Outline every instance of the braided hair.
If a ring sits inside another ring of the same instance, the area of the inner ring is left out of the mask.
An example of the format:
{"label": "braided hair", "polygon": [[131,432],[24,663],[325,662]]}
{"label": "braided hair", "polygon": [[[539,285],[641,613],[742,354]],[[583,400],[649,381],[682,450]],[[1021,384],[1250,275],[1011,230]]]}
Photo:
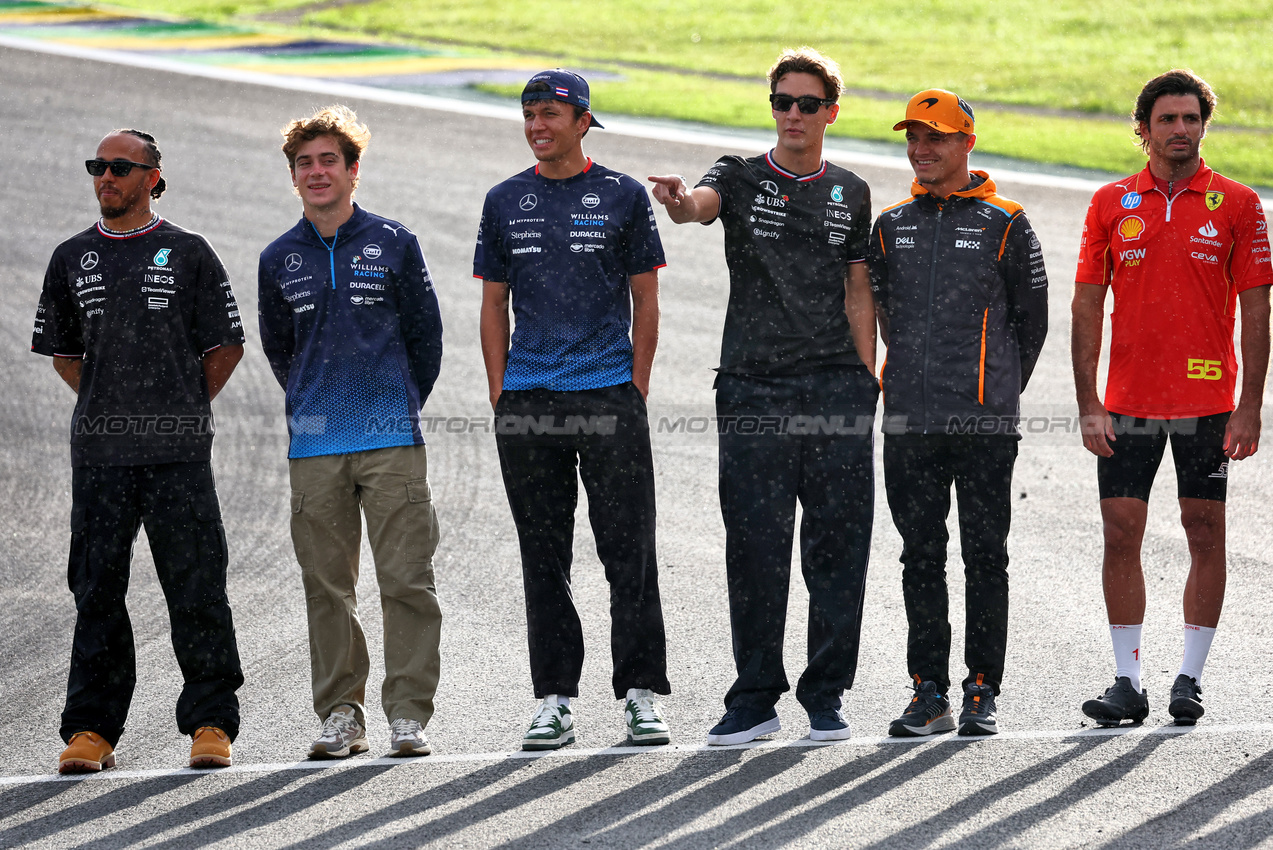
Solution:
{"label": "braided hair", "polygon": [[[118,134],[125,134],[133,136],[145,142],[147,153],[153,165],[157,167],[161,166],[162,155],[152,135],[136,129],[121,129],[114,131]],[[166,188],[166,181],[161,175],[155,186],[151,189],[150,196],[154,199],[160,198]]]}

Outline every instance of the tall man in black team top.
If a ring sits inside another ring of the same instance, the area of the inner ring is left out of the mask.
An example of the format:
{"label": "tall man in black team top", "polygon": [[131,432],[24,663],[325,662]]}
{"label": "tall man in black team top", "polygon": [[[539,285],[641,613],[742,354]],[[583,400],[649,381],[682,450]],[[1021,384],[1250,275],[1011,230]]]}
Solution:
{"label": "tall man in black team top", "polygon": [[997,732],[996,699],[1003,673],[1008,621],[1008,553],[1011,478],[1017,453],[1019,400],[1040,353],[1047,330],[1047,283],[1041,248],[1020,205],[997,195],[995,184],[984,171],[968,171],[968,157],[975,143],[973,110],[948,90],[928,90],[915,95],[894,130],[906,131],[908,157],[915,173],[910,199],[883,210],[871,238],[870,270],[888,356],[881,380],[884,393],[884,470],[887,499],[902,541],[903,589],[909,627],[907,662],[916,692],[902,715],[889,726],[891,735],[916,736],[955,729],[950,707],[948,660],[951,636],[945,575],[951,485],[956,489],[966,582],[966,664],[959,734],[983,735]]}
{"label": "tall man in black team top", "polygon": [[769,71],[770,101],[779,139],[770,152],[752,158],[722,157],[691,192],[680,176],[652,177],[654,196],[676,223],[723,221],[730,286],[717,390],[721,508],[726,529],[726,560],[734,653],[738,676],[725,698],[727,713],[708,735],[708,744],[739,744],[780,729],[774,704],[789,687],[782,660],[795,505],[802,504],[801,562],[810,597],[808,665],[797,686],[797,697],[808,713],[813,740],[847,739],[850,732],[841,712],[841,695],[854,679],[873,512],[872,427],[879,386],[874,378],[875,314],[865,262],[870,219],[869,189],[859,176],[822,160],[823,134],[837,116],[842,83],[837,63],[808,48],[784,52]]}
{"label": "tall man in black team top", "polygon": [[242,355],[243,331],[224,265],[203,238],[162,219],[149,206],[165,189],[159,150],[150,134],[122,129],[105,137],[87,166],[101,210],[101,221],[58,246],[48,266],[34,329],[32,351],[52,357],[55,370],[78,395],[71,427],[72,499],[69,583],[78,608],[61,734],[68,745],[59,760],[60,773],[95,771],[115,765],[114,749],[123,731],[136,679],[133,636],[125,604],[133,543],[143,522],[169,609],[174,650],[185,682],[176,710],[179,731],[193,737],[190,766],[228,766],[240,719],[236,691],[243,681],[226,589],[227,551],[210,461],[213,433],[210,401],[225,384]]}

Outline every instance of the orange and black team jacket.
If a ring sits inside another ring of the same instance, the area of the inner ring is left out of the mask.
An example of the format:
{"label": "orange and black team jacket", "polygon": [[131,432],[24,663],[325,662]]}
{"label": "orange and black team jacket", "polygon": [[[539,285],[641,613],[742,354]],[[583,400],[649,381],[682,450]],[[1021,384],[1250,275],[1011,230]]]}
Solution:
{"label": "orange and black team jacket", "polygon": [[1019,434],[1020,396],[1037,362],[1047,331],[1047,278],[1040,244],[1020,205],[996,195],[994,183],[985,172],[974,171],[969,185],[940,201],[914,182],[911,199],[884,209],[874,224],[868,256],[873,293],[887,321],[887,354],[881,374],[885,433],[944,434]]}

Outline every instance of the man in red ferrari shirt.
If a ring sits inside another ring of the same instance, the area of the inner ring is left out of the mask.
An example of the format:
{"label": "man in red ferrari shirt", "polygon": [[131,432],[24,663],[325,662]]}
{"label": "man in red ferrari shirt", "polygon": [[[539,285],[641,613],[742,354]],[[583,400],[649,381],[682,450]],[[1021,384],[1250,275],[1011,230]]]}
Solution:
{"label": "man in red ferrari shirt", "polygon": [[[1145,609],[1145,590],[1140,556],[1150,490],[1167,442],[1171,441],[1181,515],[1192,561],[1184,593],[1184,653],[1167,708],[1178,725],[1192,725],[1202,714],[1200,677],[1222,609],[1226,578],[1225,501],[1229,462],[1251,456],[1258,449],[1263,393],[1269,353],[1269,292],[1273,279],[1265,215],[1256,192],[1209,169],[1198,153],[1217,99],[1207,84],[1189,71],[1173,70],[1145,84],[1132,116],[1149,164],[1142,172],[1098,189],[1087,212],[1072,308],[1072,358],[1085,448],[1096,454],[1105,543],[1103,585],[1117,667],[1113,687],[1082,705],[1084,713],[1103,726],[1146,719],[1150,706],[1141,682],[1140,636]],[[1114,290],[1108,381],[1103,402],[1098,392],[1097,375],[1106,293]],[[1242,386],[1236,407],[1235,307],[1241,307]]]}

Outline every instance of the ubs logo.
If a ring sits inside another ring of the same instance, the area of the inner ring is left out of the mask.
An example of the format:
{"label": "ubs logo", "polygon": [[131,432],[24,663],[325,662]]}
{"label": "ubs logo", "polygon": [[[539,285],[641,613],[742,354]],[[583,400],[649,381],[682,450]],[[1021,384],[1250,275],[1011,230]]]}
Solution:
{"label": "ubs logo", "polygon": [[297,253],[290,253],[285,259],[285,269],[289,272],[296,272],[302,265],[302,257]]}
{"label": "ubs logo", "polygon": [[537,205],[537,198],[535,194],[529,193],[522,197],[519,202],[519,208],[523,211],[528,211],[534,209]]}
{"label": "ubs logo", "polygon": [[99,259],[98,254],[93,251],[89,251],[82,256],[80,265],[83,270],[90,270],[94,268],[98,265]]}
{"label": "ubs logo", "polygon": [[590,209],[597,207],[601,202],[599,196],[593,193],[589,193],[582,197],[582,202],[584,206]]}

